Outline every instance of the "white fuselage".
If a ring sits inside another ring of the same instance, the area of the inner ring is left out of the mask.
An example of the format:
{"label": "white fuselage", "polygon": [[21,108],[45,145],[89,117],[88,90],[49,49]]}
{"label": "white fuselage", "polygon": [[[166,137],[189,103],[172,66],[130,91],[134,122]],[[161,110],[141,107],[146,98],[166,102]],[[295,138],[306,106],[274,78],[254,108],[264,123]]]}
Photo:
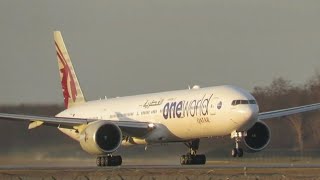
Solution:
{"label": "white fuselage", "polygon": [[[240,88],[233,86],[217,86],[215,87],[201,88],[148,94],[92,101],[76,106],[70,108],[58,114],[57,117],[63,117],[80,118],[100,120],[129,121],[137,121],[148,122],[156,124],[156,129],[146,137],[142,137],[148,142],[170,142],[200,138],[229,135],[235,131],[243,131],[248,129],[257,121],[259,108],[255,101],[254,97],[248,92]],[[232,104],[235,100],[250,100],[255,103]]]}

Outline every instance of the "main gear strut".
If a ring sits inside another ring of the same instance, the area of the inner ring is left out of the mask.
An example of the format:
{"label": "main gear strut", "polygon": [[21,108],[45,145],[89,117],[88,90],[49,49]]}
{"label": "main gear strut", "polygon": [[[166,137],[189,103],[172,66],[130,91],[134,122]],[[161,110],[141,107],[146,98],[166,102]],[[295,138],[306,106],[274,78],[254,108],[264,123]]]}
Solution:
{"label": "main gear strut", "polygon": [[198,155],[197,154],[197,150],[198,152],[200,140],[198,139],[188,142],[184,143],[189,149],[189,151],[186,155],[182,155],[180,159],[181,166],[182,165],[190,165],[201,164],[205,164],[206,162],[206,156],[202,154]]}

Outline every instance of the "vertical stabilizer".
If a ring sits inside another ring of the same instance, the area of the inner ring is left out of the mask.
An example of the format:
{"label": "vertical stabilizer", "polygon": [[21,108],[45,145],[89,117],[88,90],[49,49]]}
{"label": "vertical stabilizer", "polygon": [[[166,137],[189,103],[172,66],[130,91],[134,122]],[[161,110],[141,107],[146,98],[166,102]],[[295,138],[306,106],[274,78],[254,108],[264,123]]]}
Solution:
{"label": "vertical stabilizer", "polygon": [[54,31],[54,38],[57,56],[58,64],[60,72],[60,77],[62,88],[64,98],[65,108],[69,108],[75,105],[80,104],[85,102],[85,99],[81,89],[72,64],[68,53],[65,45],[60,31]]}

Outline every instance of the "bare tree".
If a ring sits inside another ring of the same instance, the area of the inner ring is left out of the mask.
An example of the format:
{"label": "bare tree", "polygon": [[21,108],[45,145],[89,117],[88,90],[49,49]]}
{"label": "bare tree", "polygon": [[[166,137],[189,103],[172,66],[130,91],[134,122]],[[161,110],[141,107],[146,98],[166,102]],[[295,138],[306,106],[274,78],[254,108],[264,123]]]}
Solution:
{"label": "bare tree", "polygon": [[297,114],[297,115],[288,116],[287,118],[289,119],[296,133],[297,139],[296,139],[298,144],[298,148],[300,152],[301,157],[302,156],[304,151],[304,141],[303,137],[304,133],[303,129],[304,125],[301,114]]}

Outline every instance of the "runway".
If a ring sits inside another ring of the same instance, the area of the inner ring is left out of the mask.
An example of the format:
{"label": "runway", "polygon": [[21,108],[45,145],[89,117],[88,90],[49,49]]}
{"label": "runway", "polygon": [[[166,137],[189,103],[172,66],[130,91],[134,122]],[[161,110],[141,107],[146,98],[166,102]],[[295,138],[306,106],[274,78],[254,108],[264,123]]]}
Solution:
{"label": "runway", "polygon": [[128,179],[128,180],[135,179],[188,179],[186,180],[199,179],[210,180],[217,179],[314,179],[320,177],[320,164],[296,163],[298,164],[282,163],[258,164],[232,164],[196,165],[190,165],[186,166],[176,165],[125,165],[117,167],[76,166],[48,166],[18,166],[14,165],[0,166],[0,179],[63,179],[87,180],[96,179],[106,180],[107,179],[117,179],[121,180]]}
{"label": "runway", "polygon": [[9,166],[4,165],[0,166],[0,171],[7,170],[64,170],[87,171],[102,170],[100,169],[107,170],[111,170],[120,169],[124,170],[141,169],[151,169],[155,170],[168,169],[225,169],[248,168],[320,168],[320,164],[308,163],[263,163],[265,164],[251,163],[247,164],[243,163],[244,164],[226,164],[204,165],[125,165],[113,167],[108,167],[86,166],[63,166],[41,165],[7,165]]}

